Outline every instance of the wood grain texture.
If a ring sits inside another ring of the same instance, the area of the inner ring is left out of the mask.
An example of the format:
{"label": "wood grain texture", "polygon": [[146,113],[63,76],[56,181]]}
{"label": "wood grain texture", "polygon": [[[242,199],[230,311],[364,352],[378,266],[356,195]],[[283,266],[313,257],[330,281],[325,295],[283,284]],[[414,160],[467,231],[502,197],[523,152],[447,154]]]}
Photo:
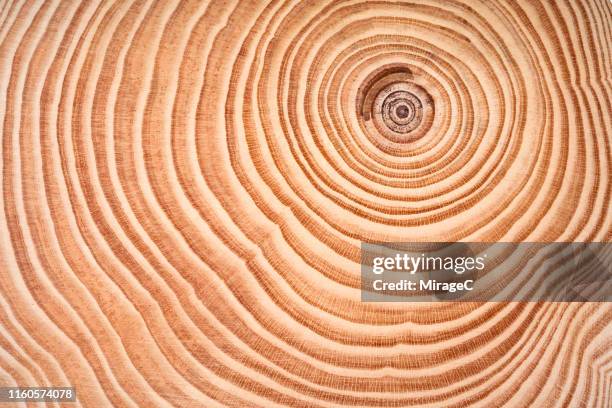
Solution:
{"label": "wood grain texture", "polygon": [[78,405],[93,407],[333,406],[514,407],[612,407],[612,306],[608,303],[361,303],[359,287],[360,241],[611,241],[612,3],[606,0],[500,1],[190,1],[5,0],[0,2],[0,121],[2,128],[0,242],[0,385],[77,387]]}

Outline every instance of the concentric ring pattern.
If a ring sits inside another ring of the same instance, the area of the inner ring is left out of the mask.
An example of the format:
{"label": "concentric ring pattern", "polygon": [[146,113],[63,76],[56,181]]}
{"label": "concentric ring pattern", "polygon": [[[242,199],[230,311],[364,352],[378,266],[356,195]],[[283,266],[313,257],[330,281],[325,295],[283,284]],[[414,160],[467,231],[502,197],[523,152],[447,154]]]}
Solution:
{"label": "concentric ring pattern", "polygon": [[428,407],[503,406],[611,407],[612,403],[612,307],[607,303],[361,303],[359,287],[360,241],[610,241],[612,237],[611,187],[612,83],[612,3],[608,1],[278,1],[4,1],[0,2],[0,117],[2,125],[2,208],[0,216],[0,384],[8,386],[76,386],[81,406],[178,406],[424,406]]}

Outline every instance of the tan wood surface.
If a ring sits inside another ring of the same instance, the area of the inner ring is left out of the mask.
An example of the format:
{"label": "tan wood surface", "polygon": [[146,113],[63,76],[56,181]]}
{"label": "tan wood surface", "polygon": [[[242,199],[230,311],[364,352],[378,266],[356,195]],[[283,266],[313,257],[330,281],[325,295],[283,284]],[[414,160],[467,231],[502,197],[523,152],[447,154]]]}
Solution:
{"label": "tan wood surface", "polygon": [[608,303],[364,303],[360,301],[360,241],[611,241],[612,41],[612,3],[606,0],[508,1],[190,1],[0,0],[0,121],[2,128],[0,235],[0,386],[76,386],[79,407],[343,406],[508,407],[612,407],[612,306]]}

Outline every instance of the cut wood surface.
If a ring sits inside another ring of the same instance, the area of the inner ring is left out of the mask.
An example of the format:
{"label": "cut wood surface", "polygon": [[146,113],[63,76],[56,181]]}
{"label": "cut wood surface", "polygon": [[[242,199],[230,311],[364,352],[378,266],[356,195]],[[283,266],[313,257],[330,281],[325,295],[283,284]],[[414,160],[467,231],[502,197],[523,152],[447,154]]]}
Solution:
{"label": "cut wood surface", "polygon": [[260,407],[395,406],[450,407],[612,407],[612,303],[509,302],[505,303],[367,303],[360,300],[360,242],[365,241],[417,242],[612,242],[612,4],[609,0],[499,1],[177,1],[0,0],[0,118],[2,141],[0,231],[0,386],[75,386],[79,407]]}

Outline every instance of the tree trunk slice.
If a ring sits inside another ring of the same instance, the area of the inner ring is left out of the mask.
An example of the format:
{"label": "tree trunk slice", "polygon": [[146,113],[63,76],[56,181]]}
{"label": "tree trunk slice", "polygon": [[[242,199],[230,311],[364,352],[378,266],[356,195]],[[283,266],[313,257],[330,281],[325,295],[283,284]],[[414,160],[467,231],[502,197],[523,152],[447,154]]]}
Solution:
{"label": "tree trunk slice", "polygon": [[608,1],[286,1],[0,1],[0,116],[2,127],[2,210],[0,218],[0,386],[75,386],[80,407],[242,406],[612,407],[612,306],[608,303],[366,303],[360,301],[360,241],[607,242],[612,240],[611,182],[612,92],[612,3]]}

